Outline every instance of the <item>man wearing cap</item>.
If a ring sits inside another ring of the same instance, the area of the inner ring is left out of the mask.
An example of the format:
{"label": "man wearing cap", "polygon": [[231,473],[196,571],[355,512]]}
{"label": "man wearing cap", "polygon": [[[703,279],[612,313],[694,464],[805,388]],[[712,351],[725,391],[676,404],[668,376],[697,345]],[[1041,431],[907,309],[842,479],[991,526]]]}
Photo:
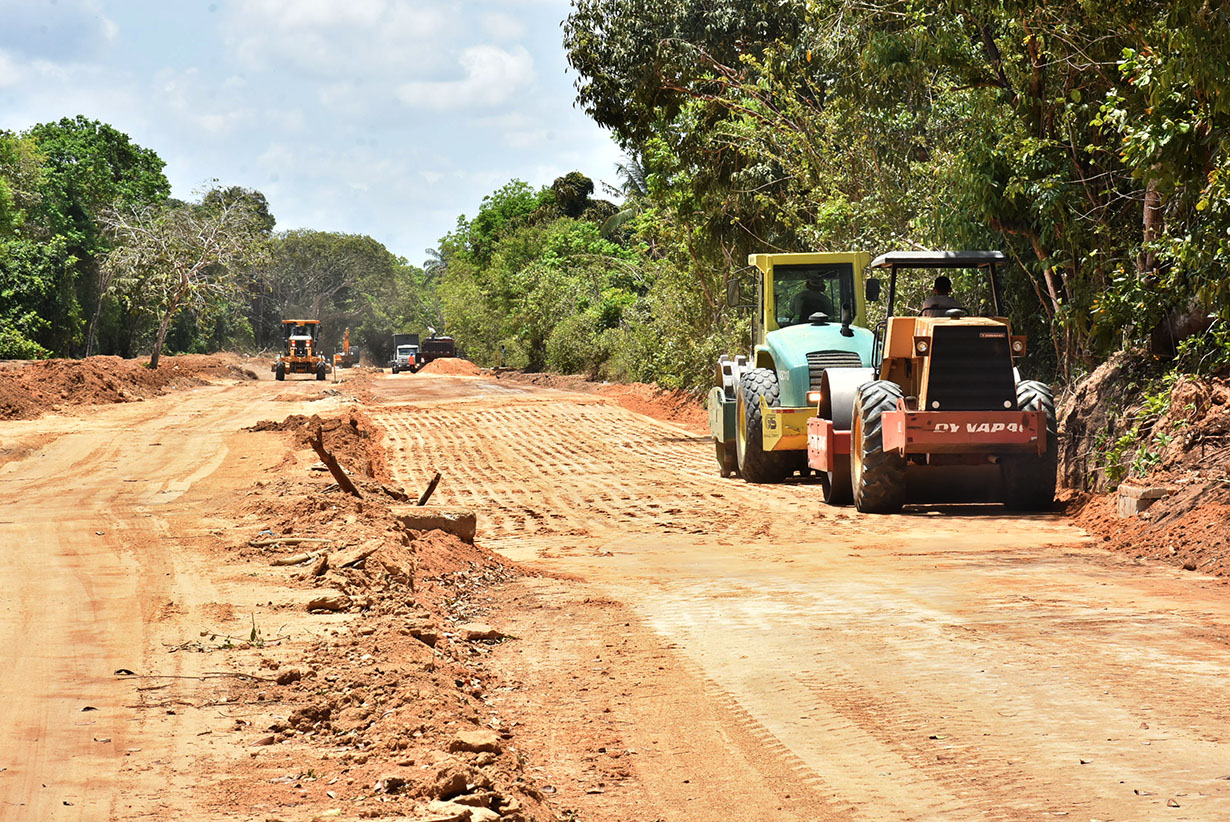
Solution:
{"label": "man wearing cap", "polygon": [[926,317],[944,317],[949,309],[964,309],[951,295],[952,285],[950,278],[941,274],[935,280],[932,294],[927,297],[918,315]]}
{"label": "man wearing cap", "polygon": [[832,320],[834,313],[834,305],[825,290],[826,280],[822,274],[813,271],[807,274],[804,289],[797,294],[792,301],[792,309],[791,313],[794,321],[800,323],[807,322],[812,315],[817,312],[827,314]]}

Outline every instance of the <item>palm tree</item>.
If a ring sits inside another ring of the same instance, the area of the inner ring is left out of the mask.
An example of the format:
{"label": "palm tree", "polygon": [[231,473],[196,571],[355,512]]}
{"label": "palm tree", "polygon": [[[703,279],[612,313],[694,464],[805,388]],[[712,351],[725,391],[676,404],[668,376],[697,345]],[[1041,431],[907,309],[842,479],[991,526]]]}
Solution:
{"label": "palm tree", "polygon": [[439,250],[434,248],[430,248],[425,250],[427,258],[422,266],[426,282],[430,282],[441,277],[447,268],[447,262],[445,258]]}
{"label": "palm tree", "polygon": [[620,180],[619,188],[608,187],[613,194],[622,195],[624,199],[624,207],[605,221],[600,229],[603,236],[613,240],[621,233],[625,225],[642,211],[642,201],[648,196],[649,192],[644,169],[635,158],[627,158],[625,163],[615,164]]}

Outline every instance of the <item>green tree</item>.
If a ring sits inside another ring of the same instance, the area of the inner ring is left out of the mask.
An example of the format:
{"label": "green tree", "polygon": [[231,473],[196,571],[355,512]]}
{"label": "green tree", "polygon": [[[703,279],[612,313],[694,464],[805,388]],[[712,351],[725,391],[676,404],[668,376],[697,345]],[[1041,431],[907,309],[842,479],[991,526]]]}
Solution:
{"label": "green tree", "polygon": [[199,203],[121,206],[106,211],[102,218],[114,246],[102,265],[110,289],[130,300],[130,304],[157,317],[157,328],[152,345],[150,367],[157,368],[168,332],[178,313],[188,305],[203,307],[213,301],[235,298],[242,291],[241,274],[265,253],[269,222],[259,205],[264,199],[233,188],[223,191],[216,189],[204,192]]}
{"label": "green tree", "polygon": [[80,116],[34,126],[26,134],[38,150],[41,166],[37,201],[27,210],[27,220],[39,238],[63,237],[70,264],[68,281],[56,285],[60,296],[54,316],[45,316],[53,333],[46,344],[58,353],[66,354],[81,341],[83,317],[90,318],[84,341],[85,353],[93,353],[101,298],[106,291],[99,262],[110,248],[99,216],[111,206],[136,207],[164,203],[171,190],[162,170],[165,164],[153,151],[137,145],[112,126]]}

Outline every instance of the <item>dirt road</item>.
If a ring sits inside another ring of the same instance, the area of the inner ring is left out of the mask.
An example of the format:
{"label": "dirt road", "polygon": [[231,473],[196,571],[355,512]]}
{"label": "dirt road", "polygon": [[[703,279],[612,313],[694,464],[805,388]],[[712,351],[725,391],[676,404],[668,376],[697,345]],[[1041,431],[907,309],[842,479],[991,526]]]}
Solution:
{"label": "dirt road", "polygon": [[[823,507],[816,485],[760,487],[718,478],[706,435],[632,413],[600,396],[556,391],[501,380],[420,375],[375,378],[371,416],[385,429],[390,469],[401,487],[421,490],[436,469],[445,475],[432,502],[471,507],[479,512],[479,540],[539,573],[482,594],[470,605],[514,639],[476,652],[475,692],[502,718],[537,790],[569,818],[585,820],[1202,820],[1230,819],[1226,666],[1230,610],[1224,581],[1101,551],[1057,515],[1016,517],[993,507],[910,508],[901,516],[873,517]],[[239,432],[258,420],[333,409],[337,402],[275,402],[275,395],[318,393],[313,385],[266,382],[210,386],[146,402],[77,411],[33,421],[0,423],[0,552],[0,818],[20,820],[212,818],[309,820],[325,805],[325,783],[270,785],[270,773],[240,767],[255,755],[214,675],[233,668],[209,630],[244,631],[248,620],[293,619],[283,575],[219,554],[217,535],[256,532],[255,515],[236,531],[243,488],[281,462],[303,471],[275,434]],[[246,778],[262,781],[273,811],[216,810],[218,795],[240,796]],[[249,652],[244,664],[278,666],[278,647]],[[340,819],[370,816],[380,805],[345,805]],[[349,615],[310,618],[341,631]],[[273,746],[289,770],[296,748]]]}
{"label": "dirt road", "polygon": [[388,429],[392,470],[411,488],[443,470],[442,501],[476,508],[487,541],[532,568],[581,580],[529,579],[493,606],[517,637],[490,665],[509,676],[502,702],[524,717],[537,755],[564,803],[588,819],[1178,819],[1230,819],[1230,723],[1225,713],[1230,609],[1225,582],[1100,551],[1057,515],[1014,517],[993,506],[914,508],[887,518],[825,508],[817,486],[758,487],[717,478],[707,437],[646,419],[589,397],[546,393],[489,381],[456,379],[383,386],[389,403],[376,417]]}
{"label": "dirt road", "polygon": [[[212,753],[215,716],[142,704],[142,691],[175,695],[182,681],[228,665],[202,653],[167,653],[178,645],[195,641],[234,603],[252,604],[262,591],[249,580],[248,590],[237,590],[229,568],[192,548],[203,532],[229,526],[211,517],[232,505],[237,478],[273,463],[286,448],[266,434],[267,452],[229,450],[241,427],[301,409],[298,404],[272,401],[272,384],[207,386],[146,402],[76,409],[61,416],[0,424],[0,444],[8,462],[0,465],[0,493],[6,502],[0,514],[0,695],[0,819],[13,820],[159,819],[193,812],[192,790],[202,785],[201,761]],[[247,450],[263,435],[246,434]],[[201,683],[196,695],[211,691]]]}

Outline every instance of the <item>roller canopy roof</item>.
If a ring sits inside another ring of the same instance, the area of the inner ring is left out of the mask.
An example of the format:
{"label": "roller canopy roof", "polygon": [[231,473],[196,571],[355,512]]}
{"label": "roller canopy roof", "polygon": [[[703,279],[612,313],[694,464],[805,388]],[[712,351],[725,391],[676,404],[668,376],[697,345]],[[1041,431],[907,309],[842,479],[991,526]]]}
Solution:
{"label": "roller canopy roof", "polygon": [[985,265],[1005,263],[1007,259],[1003,253],[998,251],[972,251],[916,251],[890,252],[879,256],[871,264],[871,268],[890,268],[895,266],[905,268],[953,268],[980,267]]}

